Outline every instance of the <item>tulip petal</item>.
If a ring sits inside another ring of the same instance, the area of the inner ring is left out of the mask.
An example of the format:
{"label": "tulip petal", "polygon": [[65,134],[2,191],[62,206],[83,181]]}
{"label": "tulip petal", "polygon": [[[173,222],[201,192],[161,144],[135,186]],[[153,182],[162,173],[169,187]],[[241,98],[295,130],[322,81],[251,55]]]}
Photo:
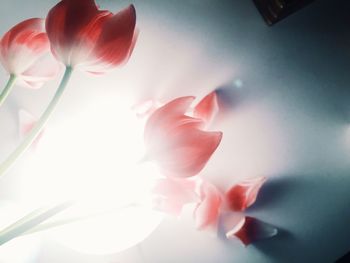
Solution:
{"label": "tulip petal", "polygon": [[186,119],[185,114],[189,107],[192,102],[193,102],[194,98],[193,96],[189,96],[185,97],[182,97],[175,99],[161,107],[156,110],[150,117],[147,122],[145,126],[144,137],[145,143],[148,144],[154,141],[152,139],[157,137],[159,132],[166,133],[174,127],[174,125],[179,125],[173,120],[182,118]]}
{"label": "tulip petal", "polygon": [[59,73],[60,67],[58,63],[54,59],[51,55],[48,54],[43,56],[36,60],[36,62],[31,65],[27,70],[21,73],[19,82],[17,84],[33,89],[37,89],[41,87],[43,83],[53,78]]}
{"label": "tulip petal", "polygon": [[111,15],[111,13],[106,11],[99,11],[94,0],[62,0],[49,11],[46,20],[46,30],[51,43],[52,50],[56,57],[66,65],[70,65],[74,66],[82,55],[85,59],[92,50],[102,30],[102,25],[105,21],[105,18]]}
{"label": "tulip petal", "polygon": [[200,190],[200,196],[201,200],[196,207],[194,212],[194,216],[195,224],[196,228],[200,230],[208,228],[215,228],[217,225],[220,211],[220,207],[222,200],[221,196],[219,192],[215,186],[204,181]]}
{"label": "tulip petal", "polygon": [[202,131],[203,124],[203,120],[195,118],[185,115],[185,114],[195,97],[187,96],[189,97],[181,97],[174,100],[157,109],[149,118],[146,124],[144,134],[144,138],[147,151],[148,159],[156,161],[160,167],[165,176],[184,177],[194,176],[202,170],[220,143],[222,138],[222,132],[212,132]]}
{"label": "tulip petal", "polygon": [[135,44],[137,36],[137,32],[135,35],[136,17],[136,11],[133,5],[128,6],[128,7],[112,16],[110,19],[106,20],[99,38],[97,41],[95,50],[96,56],[106,64],[117,65],[125,62],[126,59],[130,57],[130,52]]}
{"label": "tulip petal", "polygon": [[163,154],[159,154],[157,161],[163,172],[166,176],[181,177],[189,177],[198,174],[204,167],[219,145],[222,138],[222,132],[207,132],[196,129],[186,130],[183,126],[178,129],[182,129],[177,136],[174,136],[172,144],[169,145],[169,149],[163,149]]}
{"label": "tulip petal", "polygon": [[191,203],[197,202],[198,198],[195,191],[197,183],[195,180],[180,179],[170,178],[164,178],[158,179],[152,193],[156,195],[155,203],[155,208],[163,212],[177,216],[179,216],[181,212],[184,205]]}
{"label": "tulip petal", "polygon": [[[44,30],[44,20],[39,18],[34,18],[23,21],[12,28],[3,36],[0,42],[0,61],[9,73],[19,76],[32,67],[35,67],[39,58],[45,55],[50,55],[49,53],[50,47],[48,38]],[[53,63],[57,63],[53,59]],[[32,80],[31,82],[36,82]]]}
{"label": "tulip petal", "polygon": [[252,217],[247,216],[242,219],[236,226],[225,234],[228,239],[238,238],[244,246],[248,246],[250,244],[259,240],[264,239],[270,238],[276,236],[278,233],[278,229],[271,225],[264,222],[258,220]]}
{"label": "tulip petal", "polygon": [[214,91],[209,94],[202,99],[197,105],[194,109],[194,117],[199,118],[203,120],[209,125],[213,120],[217,114],[219,110],[216,92]]}
{"label": "tulip petal", "polygon": [[226,200],[231,210],[236,211],[243,211],[250,206],[255,202],[260,189],[264,183],[265,183],[266,179],[265,177],[256,177],[258,178],[249,179],[241,182],[233,186],[226,194]]}

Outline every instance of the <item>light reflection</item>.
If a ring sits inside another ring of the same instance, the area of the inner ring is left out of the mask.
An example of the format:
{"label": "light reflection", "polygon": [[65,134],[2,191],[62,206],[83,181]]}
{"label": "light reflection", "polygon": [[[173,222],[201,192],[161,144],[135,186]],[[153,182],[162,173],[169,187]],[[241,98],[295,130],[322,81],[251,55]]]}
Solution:
{"label": "light reflection", "polygon": [[144,155],[143,142],[143,124],[131,109],[132,101],[125,97],[108,96],[101,98],[96,98],[95,102],[81,108],[80,112],[73,115],[67,115],[66,119],[54,126],[50,126],[44,133],[42,139],[27,157],[26,162],[22,167],[24,176],[18,183],[17,194],[20,198],[22,203],[29,207],[69,200],[76,201],[76,205],[51,221],[63,219],[88,216],[88,218],[48,232],[51,236],[62,243],[80,251],[95,254],[114,253],[132,246],[141,241],[151,233],[161,221],[161,215],[151,209],[152,197],[150,193],[154,181],[159,175],[157,168],[150,163],[144,163],[140,161]]}

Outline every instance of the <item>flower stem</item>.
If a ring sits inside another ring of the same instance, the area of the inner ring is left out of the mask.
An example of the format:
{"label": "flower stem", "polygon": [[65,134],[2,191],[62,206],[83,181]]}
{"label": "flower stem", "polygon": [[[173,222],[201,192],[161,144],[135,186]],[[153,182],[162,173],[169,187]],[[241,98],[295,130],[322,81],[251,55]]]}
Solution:
{"label": "flower stem", "polygon": [[1,106],[8,96],[10,92],[14,86],[14,85],[16,81],[16,75],[12,74],[11,74],[9,79],[5,87],[1,93],[0,96],[0,106]]}
{"label": "flower stem", "polygon": [[36,138],[43,128],[49,119],[64,91],[70,78],[73,71],[73,68],[67,65],[64,75],[58,88],[48,107],[46,109],[42,116],[21,143],[7,158],[7,159],[0,164],[0,176],[4,174],[15,162],[28,148]]}
{"label": "flower stem", "polygon": [[0,231],[0,246],[7,242],[19,236],[43,222],[64,210],[71,206],[73,202],[66,202],[51,207],[45,208],[40,208],[31,212],[6,228]]}

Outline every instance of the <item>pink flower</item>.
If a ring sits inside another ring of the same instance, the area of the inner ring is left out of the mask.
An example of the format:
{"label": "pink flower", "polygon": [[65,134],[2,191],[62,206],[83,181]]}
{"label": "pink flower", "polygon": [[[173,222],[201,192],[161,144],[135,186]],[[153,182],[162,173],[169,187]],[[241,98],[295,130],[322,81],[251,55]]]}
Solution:
{"label": "pink flower", "polygon": [[137,30],[135,30],[136,18],[135,7],[131,5],[118,13],[114,14],[108,11],[102,10],[98,10],[94,0],[62,0],[49,11],[46,21],[46,29],[51,43],[52,51],[59,61],[63,62],[66,66],[79,67],[83,70],[96,74],[103,73],[127,61],[132,53],[137,37]]}
{"label": "pink flower", "polygon": [[[174,100],[157,109],[149,118],[145,126],[144,139],[147,152],[147,158],[156,162],[166,176],[181,177],[189,177],[198,174],[204,167],[212,155],[219,145],[222,138],[222,132],[213,132],[205,131],[206,119],[192,117],[186,114],[189,110],[189,108],[195,97],[181,97]],[[208,107],[204,110],[209,116],[214,109],[212,107]]]}
{"label": "pink flower", "polygon": [[195,204],[193,212],[193,217],[196,228],[200,230],[215,230],[221,223],[224,228],[228,239],[236,238],[244,245],[246,246],[258,240],[272,237],[276,235],[278,231],[276,228],[255,218],[236,213],[231,213],[237,211],[244,212],[246,208],[252,205],[255,201],[261,187],[266,180],[266,177],[258,177],[240,182],[233,186],[226,194],[222,194],[217,187],[209,182],[197,177],[191,178],[169,178],[158,179],[154,192],[157,198],[155,204],[155,208],[166,213],[179,216],[184,206],[188,204]]}
{"label": "pink flower", "polygon": [[39,18],[33,18],[23,21],[12,28],[0,39],[0,59],[1,63],[9,74],[15,75],[17,78],[17,83],[23,86],[34,88],[38,88],[46,81],[56,76],[58,70],[58,66],[51,54],[49,41],[44,29],[44,20]]}

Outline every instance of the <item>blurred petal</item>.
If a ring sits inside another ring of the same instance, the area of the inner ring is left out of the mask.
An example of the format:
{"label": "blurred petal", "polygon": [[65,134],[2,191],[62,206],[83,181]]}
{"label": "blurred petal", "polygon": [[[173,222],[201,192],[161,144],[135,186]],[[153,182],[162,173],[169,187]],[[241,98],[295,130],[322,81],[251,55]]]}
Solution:
{"label": "blurred petal", "polygon": [[195,191],[196,189],[197,181],[193,180],[182,179],[168,178],[164,178],[157,180],[156,184],[152,192],[156,195],[155,204],[155,208],[163,212],[177,216],[179,216],[181,212],[184,205],[191,203],[197,202],[198,198]]}
{"label": "blurred petal", "polygon": [[226,200],[231,210],[236,211],[243,211],[250,206],[255,202],[260,189],[264,183],[265,183],[266,179],[265,177],[256,177],[258,178],[249,179],[241,182],[233,186],[226,194]]}
{"label": "blurred petal", "polygon": [[244,217],[238,224],[234,226],[234,228],[226,233],[226,238],[231,239],[236,238],[240,240],[245,247],[252,243],[259,240],[264,239],[270,238],[276,236],[278,233],[278,229],[271,225],[258,220],[252,217]]}
{"label": "blurred petal", "polygon": [[[19,136],[21,139],[27,135],[33,128],[35,125],[37,121],[32,114],[29,113],[29,112],[22,109],[18,111],[19,131]],[[33,142],[31,147],[32,147],[35,149],[40,141],[43,135],[43,130],[37,137],[34,142]]]}
{"label": "blurred petal", "polygon": [[214,91],[209,94],[200,101],[194,109],[194,117],[199,118],[203,120],[209,125],[213,120],[217,114],[219,110],[216,92]]}
{"label": "blurred petal", "polygon": [[154,111],[160,107],[161,107],[162,103],[156,100],[154,100],[150,99],[150,100],[141,101],[133,106],[132,109],[135,113],[138,118],[144,118],[150,116]]}
{"label": "blurred petal", "polygon": [[21,80],[25,83],[22,84],[30,88],[36,89],[41,87],[43,83],[55,77],[58,73],[60,69],[59,65],[54,59],[51,55],[46,55],[41,57],[32,65],[25,71],[20,75]]}
{"label": "blurred petal", "polygon": [[194,212],[194,217],[196,228],[200,230],[208,228],[214,228],[217,226],[222,199],[220,194],[214,185],[203,181],[200,191],[200,196],[201,200],[198,204]]}
{"label": "blurred petal", "polygon": [[194,99],[194,97],[189,96],[187,97],[181,97],[174,100],[157,109],[149,118],[145,126],[144,137],[148,158],[157,162],[165,176],[184,177],[194,176],[199,173],[204,167],[221,142],[222,136],[222,132],[209,132],[201,130],[203,126],[203,120],[185,115]]}
{"label": "blurred petal", "polygon": [[178,134],[174,135],[173,146],[171,149],[167,149],[167,153],[160,154],[157,158],[157,161],[163,172],[166,176],[183,177],[189,177],[198,174],[204,167],[219,145],[222,138],[222,132],[207,132],[196,129],[187,129],[182,127]]}

